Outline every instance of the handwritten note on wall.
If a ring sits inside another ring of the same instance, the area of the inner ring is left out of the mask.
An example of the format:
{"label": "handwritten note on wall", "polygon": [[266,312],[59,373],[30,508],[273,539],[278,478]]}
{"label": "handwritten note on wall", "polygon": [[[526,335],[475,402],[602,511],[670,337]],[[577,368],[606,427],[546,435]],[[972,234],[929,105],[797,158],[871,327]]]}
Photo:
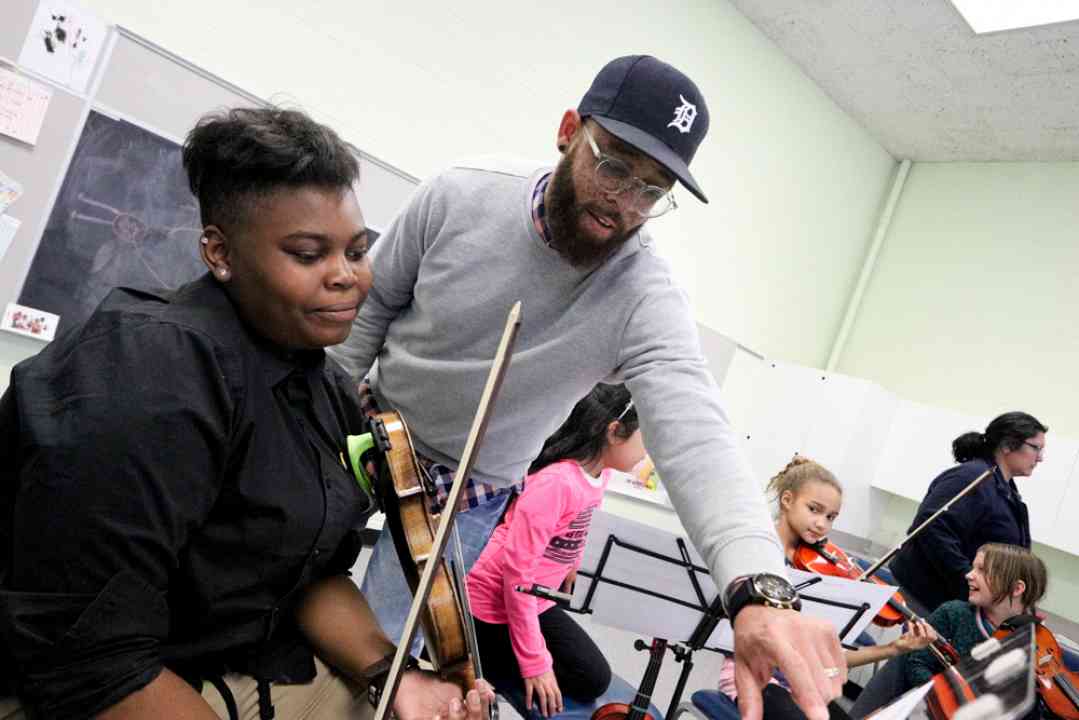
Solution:
{"label": "handwritten note on wall", "polygon": [[43,85],[9,70],[0,68],[0,133],[32,145],[36,143],[52,94],[51,90]]}

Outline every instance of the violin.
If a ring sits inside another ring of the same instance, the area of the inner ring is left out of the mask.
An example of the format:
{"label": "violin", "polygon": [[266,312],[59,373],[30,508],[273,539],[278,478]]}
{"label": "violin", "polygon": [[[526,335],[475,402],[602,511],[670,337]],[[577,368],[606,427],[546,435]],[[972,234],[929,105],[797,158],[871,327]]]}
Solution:
{"label": "violin", "polygon": [[961,707],[976,700],[976,696],[972,688],[960,674],[954,665],[948,664],[944,671],[933,676],[932,681],[932,688],[926,697],[926,704],[930,717],[934,720],[950,720]]}
{"label": "violin", "polygon": [[[795,554],[793,563],[796,568],[823,575],[835,576],[885,585],[884,581],[874,576],[862,579],[860,571],[842,550],[825,539],[814,544],[801,543]],[[897,591],[885,604],[874,620],[874,624],[884,627],[891,627],[905,619],[912,622],[924,620],[908,608],[901,593]],[[945,666],[959,663],[960,657],[956,649],[943,638],[937,638],[929,647]]]}
{"label": "violin", "polygon": [[656,720],[648,711],[651,700],[651,695],[653,691],[667,646],[667,640],[655,638],[649,646],[639,639],[635,641],[634,647],[637,651],[648,649],[650,654],[649,662],[634,700],[631,704],[621,703],[607,703],[596,709],[591,716],[591,720]]}
{"label": "violin", "polygon": [[[415,594],[424,566],[431,559],[439,516],[430,512],[430,501],[437,493],[416,457],[407,425],[398,412],[385,412],[370,418],[371,433],[380,452],[377,457],[375,486],[410,590]],[[419,619],[431,663],[442,678],[457,684],[466,692],[476,683],[474,660],[470,651],[469,628],[466,624],[471,618],[464,613],[463,587],[452,581],[445,559],[439,555],[428,602],[420,611]]]}
{"label": "violin", "polygon": [[1058,641],[1050,630],[1033,615],[1018,615],[1003,622],[994,632],[993,637],[1000,639],[1006,637],[1021,627],[1031,624],[1035,625],[1035,669],[1036,681],[1035,686],[1042,701],[1056,717],[1066,720],[1079,720],[1079,673],[1067,669],[1062,660],[1062,654]]}
{"label": "violin", "polygon": [[[443,679],[456,683],[466,694],[482,675],[472,616],[469,607],[462,563],[454,563],[455,582],[451,582],[444,557],[465,481],[471,472],[505,374],[520,324],[521,302],[517,302],[511,309],[442,513],[431,513],[431,502],[437,490],[418,461],[405,419],[397,412],[380,413],[369,421],[370,433],[349,439],[349,452],[354,473],[361,485],[372,486],[367,474],[365,448],[373,448],[376,468],[374,490],[386,518],[402,568],[414,596],[375,714],[375,720],[388,719],[418,623],[422,627],[431,664]],[[489,705],[490,717],[497,717],[497,705]]]}
{"label": "violin", "polygon": [[[861,579],[861,571],[840,548],[824,539],[813,544],[801,542],[794,555],[792,563],[795,568],[821,575],[835,576],[856,580]],[[897,591],[887,603],[883,606],[872,622],[880,627],[891,627],[909,619],[912,614],[908,609],[904,613],[899,607],[906,609],[905,598]],[[883,585],[888,584],[874,576],[869,576],[865,581]]]}

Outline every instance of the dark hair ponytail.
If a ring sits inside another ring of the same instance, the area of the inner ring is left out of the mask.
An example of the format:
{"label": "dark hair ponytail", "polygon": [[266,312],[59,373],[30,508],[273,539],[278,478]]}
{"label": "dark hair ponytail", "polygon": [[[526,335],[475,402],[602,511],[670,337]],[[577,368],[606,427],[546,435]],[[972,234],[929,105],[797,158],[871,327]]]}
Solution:
{"label": "dark hair ponytail", "polygon": [[991,421],[983,433],[973,432],[964,433],[955,439],[952,444],[953,456],[957,462],[962,463],[975,459],[981,459],[992,464],[997,449],[1016,450],[1027,440],[1041,433],[1048,432],[1048,428],[1030,414],[1017,411],[1003,414]]}
{"label": "dark hair ponytail", "polygon": [[546,440],[539,455],[529,468],[529,473],[533,473],[553,463],[568,459],[587,462],[597,457],[607,445],[607,428],[612,421],[619,421],[619,426],[616,430],[617,437],[628,438],[640,427],[636,407],[631,404],[632,398],[624,384],[616,385],[601,383],[575,405],[566,421]]}

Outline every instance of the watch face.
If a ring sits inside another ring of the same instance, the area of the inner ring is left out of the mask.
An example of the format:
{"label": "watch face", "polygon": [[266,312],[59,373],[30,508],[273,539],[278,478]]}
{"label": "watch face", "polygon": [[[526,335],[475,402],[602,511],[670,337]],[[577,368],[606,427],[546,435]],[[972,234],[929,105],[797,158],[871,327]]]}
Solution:
{"label": "watch face", "polygon": [[791,583],[785,578],[773,574],[763,573],[752,578],[757,591],[767,599],[783,603],[789,603],[794,601],[797,595]]}

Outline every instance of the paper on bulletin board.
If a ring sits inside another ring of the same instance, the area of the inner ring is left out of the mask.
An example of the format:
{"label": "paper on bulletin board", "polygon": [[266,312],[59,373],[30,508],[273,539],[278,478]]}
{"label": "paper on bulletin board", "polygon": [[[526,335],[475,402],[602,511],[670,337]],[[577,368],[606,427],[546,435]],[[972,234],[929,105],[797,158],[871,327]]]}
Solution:
{"label": "paper on bulletin board", "polygon": [[42,84],[4,68],[0,68],[0,133],[32,145],[36,143],[52,94],[51,89]]}
{"label": "paper on bulletin board", "polygon": [[106,40],[107,26],[101,19],[76,3],[65,0],[40,0],[37,9],[18,59],[20,65],[81,93],[85,92],[94,67]]}
{"label": "paper on bulletin board", "polygon": [[1,261],[11,244],[20,225],[20,220],[7,215],[0,215],[0,259]]}
{"label": "paper on bulletin board", "polygon": [[22,184],[0,171],[0,215],[2,215],[7,209],[22,193]]}

